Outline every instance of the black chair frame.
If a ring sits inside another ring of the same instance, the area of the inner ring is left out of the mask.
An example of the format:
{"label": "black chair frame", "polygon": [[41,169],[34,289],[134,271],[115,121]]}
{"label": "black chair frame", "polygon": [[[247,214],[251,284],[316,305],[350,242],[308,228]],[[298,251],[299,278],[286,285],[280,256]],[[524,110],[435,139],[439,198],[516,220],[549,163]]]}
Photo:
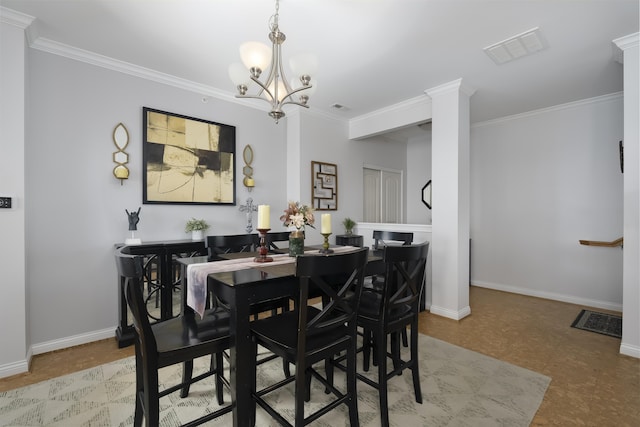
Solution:
{"label": "black chair frame", "polygon": [[[263,399],[265,395],[291,382],[295,382],[295,427],[307,425],[342,404],[346,404],[349,409],[350,426],[358,426],[358,419],[356,385],[357,315],[368,252],[368,247],[355,252],[329,255],[304,255],[297,258],[296,275],[299,281],[299,298],[293,311],[252,322],[251,329],[254,342],[254,354],[259,344],[296,365],[296,375],[253,393],[253,400],[283,426],[292,426],[289,422]],[[332,365],[327,361],[346,351],[347,390],[344,394],[312,366],[321,361],[325,361],[325,369],[332,371],[326,375],[333,378]],[[305,417],[304,410],[304,401],[309,401],[311,376],[317,379],[336,397],[330,403]],[[308,305],[310,299],[320,296],[326,302],[321,309]]]}
{"label": "black chair frame", "polygon": [[[218,309],[208,310],[202,320],[196,320],[194,313],[186,313],[179,317],[152,324],[150,324],[142,294],[144,263],[144,256],[128,254],[130,247],[124,246],[116,250],[115,258],[119,275],[125,279],[125,290],[127,303],[133,315],[133,321],[136,334],[135,347],[136,369],[136,397],[134,417],[134,427],[140,427],[144,416],[146,426],[159,426],[159,399],[180,389],[180,397],[187,397],[190,385],[212,375],[216,375],[216,392],[218,404],[223,405],[223,386],[229,387],[229,383],[223,374],[223,351],[229,348],[230,344],[228,313]],[[179,363],[183,364],[182,382],[159,392],[158,369]],[[210,369],[204,373],[192,378],[194,358],[212,355]],[[199,425],[232,411],[230,404],[186,424],[190,426]]]}

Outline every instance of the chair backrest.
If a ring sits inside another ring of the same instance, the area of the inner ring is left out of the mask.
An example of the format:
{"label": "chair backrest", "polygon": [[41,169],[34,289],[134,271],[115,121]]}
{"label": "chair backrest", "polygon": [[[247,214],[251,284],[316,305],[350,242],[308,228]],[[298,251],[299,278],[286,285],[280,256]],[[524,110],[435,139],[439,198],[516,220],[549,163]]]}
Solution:
{"label": "chair backrest", "polygon": [[241,234],[239,235],[215,235],[206,237],[205,246],[207,247],[209,260],[212,261],[223,259],[218,255],[229,253],[248,252],[252,252],[256,250],[256,244],[257,234]]}
{"label": "chair backrest", "polygon": [[152,331],[142,292],[143,288],[144,257],[141,255],[130,255],[131,247],[124,246],[119,248],[115,252],[115,257],[118,274],[123,281],[124,279],[125,296],[133,317],[133,324],[136,331],[139,344],[143,347],[142,354],[157,350],[157,346],[154,335]]}
{"label": "chair backrest", "polygon": [[388,246],[384,248],[383,259],[385,263],[384,295],[381,307],[381,318],[388,323],[399,321],[418,314],[420,298],[423,289],[429,242],[406,246]]}
{"label": "chair backrest", "polygon": [[373,237],[374,241],[373,248],[374,250],[378,250],[383,248],[387,246],[389,242],[400,242],[404,245],[410,245],[413,240],[413,232],[399,232],[380,230],[373,230]]}
{"label": "chair backrest", "polygon": [[[329,334],[334,330],[345,325],[355,334],[357,313],[359,305],[368,253],[368,248],[362,248],[357,251],[324,256],[316,255],[304,255],[297,257],[296,274],[300,281],[299,320],[299,325],[307,325],[305,329],[299,328],[305,332],[298,334],[298,350],[306,349],[306,338],[325,333]],[[312,318],[307,318],[308,313],[307,304],[310,295],[314,297],[321,296],[323,301],[323,309],[318,313],[311,311]]]}
{"label": "chair backrest", "polygon": [[[291,231],[286,231],[284,232],[279,232],[267,233],[265,238],[265,242],[268,249],[269,250],[281,251],[283,248],[277,245],[276,243],[281,242],[288,242]],[[256,246],[259,246],[259,242],[260,238],[258,234]]]}

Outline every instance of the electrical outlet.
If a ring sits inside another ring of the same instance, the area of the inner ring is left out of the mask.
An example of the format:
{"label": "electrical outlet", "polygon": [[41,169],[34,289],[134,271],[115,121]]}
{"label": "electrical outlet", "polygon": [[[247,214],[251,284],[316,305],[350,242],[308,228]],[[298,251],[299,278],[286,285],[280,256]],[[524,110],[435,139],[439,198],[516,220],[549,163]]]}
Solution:
{"label": "electrical outlet", "polygon": [[12,198],[10,197],[0,197],[0,208],[5,208],[10,209],[12,204]]}

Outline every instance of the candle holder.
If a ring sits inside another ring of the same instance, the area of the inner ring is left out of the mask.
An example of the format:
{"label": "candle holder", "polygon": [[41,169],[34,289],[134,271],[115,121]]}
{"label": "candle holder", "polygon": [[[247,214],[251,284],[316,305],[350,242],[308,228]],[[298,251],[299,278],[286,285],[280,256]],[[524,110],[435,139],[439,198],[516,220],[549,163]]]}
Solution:
{"label": "candle holder", "polygon": [[254,258],[254,262],[262,263],[271,262],[273,261],[273,257],[267,257],[268,249],[266,246],[266,235],[270,228],[264,229],[258,229],[260,237],[260,241],[259,256]]}
{"label": "candle holder", "polygon": [[328,240],[329,236],[333,233],[321,233],[324,238],[324,242],[322,246],[322,249],[319,250],[320,253],[325,254],[330,254],[334,252],[333,250],[329,248],[329,244]]}

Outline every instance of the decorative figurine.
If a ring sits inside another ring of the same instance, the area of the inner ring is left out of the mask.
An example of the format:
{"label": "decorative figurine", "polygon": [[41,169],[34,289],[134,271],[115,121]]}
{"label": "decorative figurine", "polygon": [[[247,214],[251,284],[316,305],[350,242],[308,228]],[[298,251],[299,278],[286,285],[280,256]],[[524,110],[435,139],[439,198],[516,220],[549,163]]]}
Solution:
{"label": "decorative figurine", "polygon": [[134,211],[130,212],[125,209],[126,214],[127,213],[129,225],[129,229],[131,232],[131,237],[125,240],[125,244],[130,245],[137,244],[141,244],[141,239],[135,237],[135,232],[137,229],[137,225],[139,221],[139,215],[141,208],[140,206],[137,211],[133,212]]}

